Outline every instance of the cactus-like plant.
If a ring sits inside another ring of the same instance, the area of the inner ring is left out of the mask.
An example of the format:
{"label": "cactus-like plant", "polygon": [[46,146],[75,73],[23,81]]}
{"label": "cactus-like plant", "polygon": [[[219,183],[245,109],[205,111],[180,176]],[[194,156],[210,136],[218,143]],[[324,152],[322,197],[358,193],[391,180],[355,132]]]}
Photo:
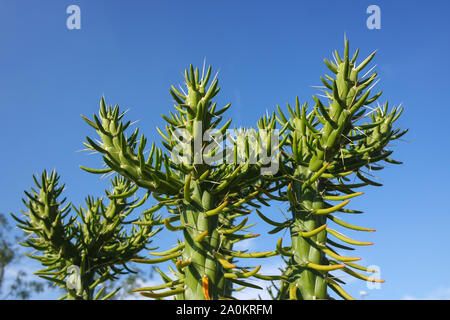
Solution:
{"label": "cactus-like plant", "polygon": [[[306,102],[302,105],[297,97],[294,109],[287,105],[289,117],[278,107],[278,113],[261,117],[256,128],[230,130],[231,118],[221,126],[222,115],[231,105],[218,109],[213,99],[219,92],[218,81],[215,76],[210,86],[211,67],[201,74],[191,66],[185,73],[186,91],[171,86],[170,93],[175,101],[174,110],[163,116],[166,123],[165,133],[157,127],[165,152],[153,142],[148,156],[143,155],[148,140],[136,130],[128,137],[126,131],[132,122],[125,122],[118,106],[108,106],[102,97],[98,115],[84,119],[99,135],[98,143],[86,136],[86,148],[101,153],[106,169],[81,168],[93,174],[117,173],[107,206],[101,199],[86,198],[87,208],[74,208],[79,217],[72,216],[66,224],[63,219],[69,214],[70,204],[61,209],[58,198],[64,188],[56,186],[59,178],[54,172],[49,176],[44,172],[40,185],[35,178],[39,190],[27,194],[26,221],[15,217],[21,228],[34,236],[23,244],[44,253],[44,256],[31,256],[47,266],[37,274],[67,289],[67,298],[90,299],[100,297],[101,289],[94,298],[94,290],[97,285],[120,274],[128,261],[149,264],[172,262],[169,276],[156,267],[164,284],[133,290],[147,297],[159,299],[174,296],[178,299],[233,299],[234,291],[249,287],[263,289],[244,279],[282,280],[276,292],[268,291],[274,299],[328,299],[328,287],[345,299],[353,298],[339,286],[344,282],[331,274],[337,269],[361,280],[383,282],[353,270],[373,271],[354,263],[361,258],[341,256],[337,249],[354,250],[348,245],[368,245],[372,243],[354,240],[329,227],[328,222],[356,231],[375,231],[369,228],[352,225],[338,218],[336,213],[362,213],[347,207],[350,199],[363,194],[354,190],[368,185],[379,186],[365,170],[374,171],[384,168],[377,162],[400,163],[388,157],[393,152],[386,149],[389,143],[407,133],[392,127],[404,109],[374,106],[382,92],[370,96],[378,74],[370,69],[364,76],[359,75],[373,58],[374,53],[357,65],[358,49],[350,60],[349,43],[346,39],[343,58],[335,50],[333,62],[324,60],[333,75],[322,78],[324,96],[328,103],[314,96],[315,105],[309,113]],[[291,245],[284,247],[282,237],[271,250],[263,252],[243,252],[232,249],[236,242],[258,236],[248,231],[247,216],[256,207],[256,214],[273,227],[272,234],[289,229]],[[156,258],[148,259],[136,256],[156,232],[151,230],[158,225],[183,236],[175,246],[163,252],[149,252]],[[251,267],[242,264],[241,258],[266,258],[281,254],[286,263],[280,275],[267,276],[260,273],[261,266]],[[288,202],[292,217],[282,222],[272,220],[257,210],[269,200]],[[141,220],[132,222],[140,228],[129,235],[123,230],[124,220],[133,209],[143,205],[151,195],[158,203],[144,212]],[[71,266],[79,266],[78,283],[74,289],[64,281]],[[128,201],[140,187],[148,192],[141,200]],[[164,207],[170,215],[154,217],[154,213]],[[233,132],[237,143],[230,146],[225,142]],[[349,182],[352,175],[361,181],[357,183]],[[274,132],[277,121],[283,128]]]}
{"label": "cactus-like plant", "polygon": [[[126,265],[130,259],[137,257],[139,252],[149,243],[149,238],[160,230],[152,231],[153,214],[144,212],[140,221],[144,223],[137,230],[134,226],[129,233],[124,228],[125,220],[134,210],[145,202],[145,198],[141,199],[129,200],[138,190],[131,182],[119,177],[112,179],[112,192],[105,191],[110,202],[105,204],[102,198],[86,197],[86,208],[81,207],[77,208],[69,203],[63,207],[66,198],[59,200],[65,185],[58,186],[59,176],[54,170],[49,176],[44,170],[40,182],[33,176],[37,189],[31,188],[31,193],[25,191],[26,197],[23,201],[27,208],[28,212],[23,212],[25,219],[12,215],[22,230],[29,234],[27,240],[21,244],[42,253],[42,255],[26,255],[37,260],[46,268],[34,273],[40,277],[54,283],[68,292],[61,298],[90,300],[99,298],[106,299],[112,296],[119,288],[103,296],[104,287],[95,292],[97,286],[108,280],[114,280],[121,274],[132,272]],[[77,215],[70,215],[72,206]]]}
{"label": "cactus-like plant", "polygon": [[[124,123],[118,107],[108,107],[102,98],[99,115],[94,115],[93,120],[85,119],[96,130],[100,137],[100,146],[88,137],[85,145],[90,149],[101,153],[108,168],[103,170],[85,169],[94,173],[104,173],[112,170],[124,176],[151,192],[159,203],[155,207],[155,211],[165,205],[173,215],[163,221],[168,230],[183,231],[183,241],[173,249],[163,253],[163,257],[155,259],[134,260],[145,263],[155,263],[172,260],[176,263],[178,272],[174,272],[177,278],[173,280],[163,275],[167,285],[141,289],[143,295],[156,298],[174,295],[181,299],[207,299],[230,298],[233,283],[247,284],[239,279],[257,275],[260,266],[253,269],[239,268],[232,259],[242,257],[262,257],[274,255],[273,251],[262,253],[239,253],[232,250],[233,243],[256,236],[250,233],[244,234],[238,232],[246,229],[247,218],[237,224],[236,219],[249,213],[245,206],[251,205],[254,198],[264,202],[262,195],[263,186],[259,183],[264,161],[249,162],[250,152],[256,145],[249,146],[248,137],[244,139],[244,162],[239,162],[239,150],[237,144],[229,149],[221,143],[231,123],[231,119],[219,128],[223,113],[229,108],[230,104],[218,110],[212,100],[219,91],[217,78],[208,87],[211,71],[211,66],[199,77],[199,70],[191,66],[185,73],[187,92],[181,92],[172,85],[170,92],[175,101],[175,113],[170,112],[170,117],[163,115],[167,123],[166,134],[157,129],[163,139],[163,144],[171,156],[165,154],[153,144],[149,155],[146,160],[143,153],[147,139],[142,135],[138,143],[138,129],[127,139],[124,132],[131,122]],[[229,163],[214,156],[225,150]],[[269,136],[265,144],[257,143],[258,147],[267,151],[267,141],[272,141]],[[275,127],[275,118],[271,123],[264,123],[266,128]],[[162,288],[170,288],[164,292],[152,292]],[[170,223],[180,220],[180,226],[174,226]],[[261,137],[257,135],[257,141],[262,141]]]}
{"label": "cactus-like plant", "polygon": [[[382,160],[393,163],[400,163],[389,158],[392,151],[386,150],[387,143],[401,137],[408,130],[392,129],[393,123],[400,115],[403,109],[398,108],[388,111],[387,101],[384,107],[371,107],[377,100],[381,93],[370,96],[377,73],[370,70],[362,78],[360,74],[374,56],[375,52],[358,65],[356,63],[358,49],[351,59],[349,53],[349,43],[346,39],[343,58],[335,51],[335,63],[325,59],[325,63],[335,76],[322,77],[324,96],[328,101],[328,105],[314,96],[315,105],[309,113],[307,103],[301,105],[297,97],[295,109],[287,105],[290,117],[286,116],[278,106],[277,118],[280,124],[288,127],[283,137],[286,142],[281,169],[288,184],[286,194],[280,199],[289,201],[292,218],[286,223],[277,223],[259,214],[278,229],[289,228],[291,237],[291,247],[283,248],[281,238],[277,245],[277,251],[289,259],[284,274],[290,281],[281,283],[277,298],[304,299],[328,299],[328,287],[344,298],[352,299],[339,284],[344,282],[329,272],[339,269],[356,278],[369,281],[384,282],[374,277],[368,277],[352,269],[372,271],[353,262],[361,258],[341,256],[335,249],[343,249],[354,250],[347,245],[365,246],[373,243],[354,240],[329,227],[328,221],[352,230],[365,231],[376,231],[372,229],[352,225],[337,218],[337,213],[362,213],[348,208],[349,199],[364,194],[353,190],[369,185],[377,186],[382,185],[366,177],[371,174],[364,170],[372,171],[382,169],[377,163]],[[351,174],[360,179],[360,183],[349,182]],[[333,237],[347,244],[345,246],[334,241]],[[340,200],[338,204],[331,203]]]}

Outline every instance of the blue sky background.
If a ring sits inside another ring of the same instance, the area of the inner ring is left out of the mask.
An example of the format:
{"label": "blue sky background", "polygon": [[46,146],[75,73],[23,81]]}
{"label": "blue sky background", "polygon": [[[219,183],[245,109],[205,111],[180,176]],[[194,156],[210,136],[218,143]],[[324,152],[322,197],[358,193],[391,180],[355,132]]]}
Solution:
{"label": "blue sky background", "polygon": [[[376,245],[356,250],[365,265],[380,265],[382,278],[386,280],[379,290],[369,290],[363,281],[350,281],[347,290],[357,298],[361,289],[368,292],[366,299],[450,299],[449,248],[450,207],[448,202],[450,118],[449,99],[450,1],[225,1],[221,2],[201,1],[17,1],[0,1],[0,107],[2,123],[0,130],[0,186],[1,212],[20,212],[22,192],[32,186],[31,175],[55,168],[67,185],[65,196],[78,205],[87,194],[101,196],[109,181],[79,170],[78,165],[99,167],[100,157],[80,151],[85,135],[95,136],[95,132],[81,119],[80,114],[91,116],[97,111],[100,98],[105,95],[107,102],[130,110],[127,120],[140,120],[138,125],[150,140],[160,141],[154,126],[164,127],[164,120],[159,116],[172,108],[169,85],[183,83],[182,72],[191,63],[200,67],[204,59],[218,71],[222,89],[217,101],[223,104],[231,102],[232,107],[227,114],[236,126],[253,125],[265,111],[294,100],[298,94],[300,100],[310,102],[322,75],[328,71],[322,61],[335,49],[342,51],[344,34],[350,39],[351,51],[360,47],[360,60],[378,48],[374,63],[381,79],[376,88],[384,91],[380,101],[389,100],[390,105],[403,104],[405,111],[396,125],[411,129],[404,139],[392,145],[395,159],[405,161],[403,166],[387,165],[379,176],[385,187],[367,187],[364,196],[352,201],[354,208],[365,210],[367,214],[347,217],[349,222],[375,228],[377,232],[369,234],[346,233],[362,240],[373,241]],[[66,9],[71,3],[81,7],[81,30],[68,30]],[[371,3],[381,7],[381,30],[368,30],[366,9]],[[25,258],[8,273],[9,278],[17,269],[37,270],[35,264]],[[173,241],[173,234],[164,234],[154,241],[159,247],[168,248]],[[269,241],[254,240],[246,245],[256,250],[268,250]],[[265,213],[272,217],[281,216],[275,202]],[[251,218],[259,223],[254,232],[265,233],[268,229],[259,219]],[[277,259],[262,266],[266,273],[273,272]],[[34,298],[55,298],[49,293]]]}

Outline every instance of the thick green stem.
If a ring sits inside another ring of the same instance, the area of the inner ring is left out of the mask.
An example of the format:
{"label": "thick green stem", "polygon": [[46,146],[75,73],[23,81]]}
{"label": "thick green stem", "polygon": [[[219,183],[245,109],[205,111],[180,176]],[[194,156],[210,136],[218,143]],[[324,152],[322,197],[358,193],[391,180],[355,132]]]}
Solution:
{"label": "thick green stem", "polygon": [[[184,299],[189,300],[203,300],[207,299],[205,292],[206,289],[211,299],[217,299],[223,295],[224,288],[222,280],[224,274],[222,267],[214,256],[214,252],[219,251],[220,245],[220,235],[217,230],[218,228],[218,215],[208,216],[203,212],[214,208],[214,200],[208,192],[204,190],[202,198],[203,209],[193,203],[184,205],[182,211],[182,222],[185,227],[184,231],[185,245],[183,256],[183,260],[191,261],[190,265],[184,269],[185,277],[185,288]],[[194,239],[198,236],[206,231],[209,233],[199,242]],[[207,286],[205,289],[203,282],[207,278]]]}
{"label": "thick green stem", "polygon": [[[291,227],[291,235],[293,254],[291,258],[291,264],[293,267],[293,271],[291,275],[292,284],[296,285],[301,294],[296,297],[304,300],[321,299],[326,299],[327,295],[326,284],[326,273],[312,269],[307,266],[308,263],[319,265],[327,264],[323,252],[319,249],[317,245],[325,245],[326,239],[326,230],[322,230],[318,234],[311,237],[302,237],[299,232],[309,232],[325,224],[326,222],[326,216],[314,214],[310,211],[322,208],[323,202],[318,192],[316,183],[302,190],[302,183],[298,181],[294,181],[293,186],[295,204],[291,204],[294,224]],[[303,171],[296,173],[296,179],[305,181],[314,173],[305,168],[299,167]]]}

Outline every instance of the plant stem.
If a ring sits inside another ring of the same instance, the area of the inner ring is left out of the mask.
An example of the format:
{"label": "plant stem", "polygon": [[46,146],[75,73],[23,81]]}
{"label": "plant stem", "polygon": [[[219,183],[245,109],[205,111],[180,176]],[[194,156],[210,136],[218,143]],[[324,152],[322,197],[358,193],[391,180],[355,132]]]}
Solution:
{"label": "plant stem", "polygon": [[[211,299],[217,299],[223,291],[223,282],[219,282],[223,277],[223,272],[222,268],[214,256],[214,252],[218,252],[220,245],[220,236],[218,232],[218,215],[208,216],[203,213],[214,207],[214,201],[209,192],[204,191],[202,198],[203,209],[199,208],[196,204],[185,204],[182,209],[182,223],[185,227],[184,231],[185,245],[183,256],[183,260],[192,260],[191,264],[184,269],[186,289],[185,288],[184,299],[191,300],[204,300],[208,298],[205,295],[202,281],[206,276],[208,283],[207,290]],[[207,230],[207,236],[200,242],[195,241],[195,237]]]}
{"label": "plant stem", "polygon": [[[297,204],[291,204],[294,224],[291,227],[291,235],[293,254],[291,258],[291,263],[293,270],[291,277],[293,285],[296,285],[300,292],[301,296],[296,297],[306,300],[319,299],[325,299],[327,294],[326,288],[325,273],[306,267],[307,263],[312,263],[320,265],[327,264],[324,253],[317,246],[317,244],[325,245],[327,235],[326,230],[323,230],[316,235],[308,238],[301,236],[298,232],[309,232],[325,224],[326,220],[326,215],[314,215],[309,211],[322,208],[323,202],[317,189],[317,184],[312,185],[303,190],[300,182],[294,181],[293,186],[294,196],[296,200]],[[297,172],[296,177],[300,181],[308,179],[314,173],[309,170],[299,166],[300,172]]]}

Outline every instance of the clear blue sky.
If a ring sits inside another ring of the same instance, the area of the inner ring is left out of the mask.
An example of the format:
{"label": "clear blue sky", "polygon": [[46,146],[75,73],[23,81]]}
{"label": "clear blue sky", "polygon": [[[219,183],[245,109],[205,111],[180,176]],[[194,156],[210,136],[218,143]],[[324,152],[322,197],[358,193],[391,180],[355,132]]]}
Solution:
{"label": "clear blue sky", "polygon": [[[222,90],[218,99],[220,103],[232,102],[228,115],[236,125],[254,125],[260,115],[299,96],[301,101],[312,101],[320,78],[327,70],[322,60],[330,57],[333,49],[343,50],[344,33],[349,38],[352,49],[360,48],[360,58],[378,49],[374,62],[381,79],[376,88],[384,91],[381,101],[388,99],[391,105],[403,104],[405,111],[397,124],[410,130],[404,140],[393,144],[395,159],[405,161],[403,166],[388,165],[380,175],[384,188],[366,188],[364,197],[353,201],[354,207],[366,211],[366,215],[346,218],[348,221],[378,229],[374,234],[349,234],[362,240],[373,241],[376,245],[356,250],[366,265],[379,265],[385,282],[380,290],[368,290],[362,281],[352,283],[346,288],[357,297],[360,290],[368,291],[372,299],[435,298],[450,298],[449,245],[450,208],[448,204],[450,171],[448,166],[450,130],[449,79],[450,63],[450,3],[446,1],[139,1],[43,1],[1,0],[0,6],[0,108],[2,121],[0,139],[0,165],[2,172],[0,181],[1,211],[18,213],[23,206],[20,200],[24,190],[32,185],[31,175],[45,169],[56,169],[67,184],[66,196],[79,205],[86,194],[101,195],[108,182],[78,169],[79,164],[99,167],[99,157],[80,151],[85,135],[93,136],[94,132],[80,119],[80,114],[91,115],[97,111],[100,98],[104,94],[108,102],[129,109],[128,120],[140,120],[138,125],[150,140],[160,141],[154,128],[165,124],[159,115],[172,109],[172,102],[168,90],[171,84],[183,83],[181,72],[191,63],[201,66],[205,58],[219,73]],[[381,30],[369,30],[366,26],[366,7],[375,3],[381,7]],[[81,30],[68,30],[66,9],[71,3],[81,7]],[[255,241],[250,244],[257,250],[266,250],[265,241]],[[167,235],[154,242],[163,248],[170,245]],[[280,214],[276,204],[265,213],[273,217]],[[256,230],[264,233],[267,228],[260,220]],[[19,267],[31,267],[26,258]]]}

